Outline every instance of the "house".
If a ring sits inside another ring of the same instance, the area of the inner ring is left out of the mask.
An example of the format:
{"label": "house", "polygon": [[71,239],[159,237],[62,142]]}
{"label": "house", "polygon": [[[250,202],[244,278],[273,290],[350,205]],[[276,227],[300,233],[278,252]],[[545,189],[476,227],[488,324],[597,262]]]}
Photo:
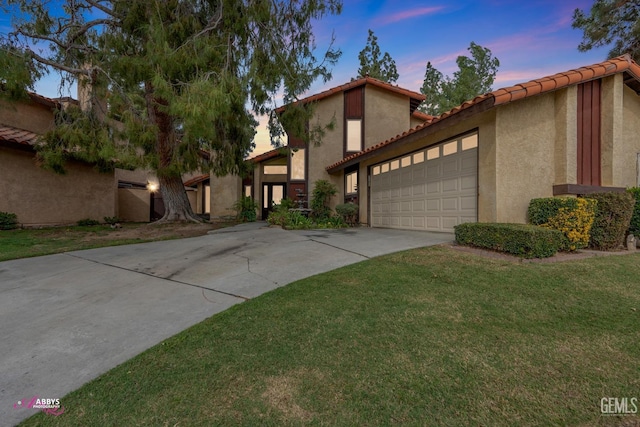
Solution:
{"label": "house", "polygon": [[307,145],[302,139],[289,134],[287,147],[270,151],[250,160],[254,165],[252,178],[243,182],[242,190],[245,195],[252,195],[261,208],[258,217],[265,220],[273,204],[278,204],[282,198],[287,197],[307,207],[316,180],[328,180],[336,185],[339,191],[332,205],[349,201],[359,203],[361,188],[357,167],[351,167],[337,174],[329,174],[324,168],[344,158],[370,148],[380,141],[394,136],[410,128],[423,123],[432,117],[415,110],[425,98],[422,94],[404,89],[370,77],[364,77],[304,99],[298,102],[315,104],[314,115],[310,121],[321,125],[334,121],[335,126],[324,135],[320,144]]}
{"label": "house", "polygon": [[437,117],[430,117],[414,113],[422,95],[369,78],[357,80],[299,101],[316,103],[314,120],[327,123],[334,115],[338,118],[335,129],[328,132],[320,146],[306,146],[290,134],[286,148],[271,151],[251,159],[255,166],[250,188],[245,187],[262,206],[261,218],[265,218],[271,204],[285,195],[308,203],[308,195],[317,179],[327,179],[338,186],[339,193],[333,204],[351,201],[359,205],[359,221],[368,226],[451,232],[456,225],[467,221],[525,223],[527,207],[532,198],[584,194],[603,191],[619,191],[639,184],[640,146],[640,66],[626,55],[596,64],[545,77],[481,95]]}
{"label": "house", "polygon": [[93,165],[77,161],[68,162],[66,175],[61,175],[45,170],[36,164],[35,149],[39,136],[54,127],[53,110],[69,100],[55,100],[31,93],[28,99],[14,103],[0,103],[0,211],[15,213],[20,223],[29,226],[36,226],[74,223],[79,220],[89,218],[102,220],[106,216],[112,217],[117,215],[116,182],[115,173],[101,173],[95,170]]}
{"label": "house", "polygon": [[[15,102],[0,102],[0,211],[15,213],[23,226],[39,226],[73,224],[82,219],[92,219],[101,221],[106,217],[117,217],[124,221],[147,222],[160,217],[164,212],[164,206],[159,192],[150,190],[148,184],[158,182],[154,174],[145,170],[131,170],[116,169],[110,172],[98,172],[92,164],[73,160],[66,164],[66,174],[62,175],[43,169],[37,164],[35,147],[39,142],[39,137],[54,127],[54,111],[76,101],[70,98],[53,99],[32,93],[26,99]],[[191,175],[185,177],[187,193],[195,213],[208,214],[208,173],[201,182]]]}

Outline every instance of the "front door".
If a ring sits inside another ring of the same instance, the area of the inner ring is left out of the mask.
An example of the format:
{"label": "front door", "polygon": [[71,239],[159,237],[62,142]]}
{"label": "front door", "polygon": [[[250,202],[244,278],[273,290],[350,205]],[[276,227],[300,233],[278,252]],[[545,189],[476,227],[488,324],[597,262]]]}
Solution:
{"label": "front door", "polygon": [[273,205],[280,204],[286,193],[286,183],[263,183],[263,191],[262,214],[262,219],[266,220],[270,211],[272,210]]}

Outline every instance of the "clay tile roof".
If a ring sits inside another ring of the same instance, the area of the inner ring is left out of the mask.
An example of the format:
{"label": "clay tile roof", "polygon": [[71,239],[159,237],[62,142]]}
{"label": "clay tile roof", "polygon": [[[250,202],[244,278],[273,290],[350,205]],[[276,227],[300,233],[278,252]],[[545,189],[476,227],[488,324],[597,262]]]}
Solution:
{"label": "clay tile roof", "polygon": [[426,122],[431,120],[435,117],[417,110],[412,113],[412,116],[415,118]]}
{"label": "clay tile roof", "polygon": [[[303,104],[320,100],[341,92],[368,84],[397,93],[408,96],[412,100],[416,101],[417,103],[421,102],[426,98],[423,94],[405,89],[377,79],[368,76],[353,80],[350,82],[327,90],[302,99],[293,103],[294,106],[299,103]],[[275,109],[278,113],[282,112],[287,106],[287,105]]]}
{"label": "clay tile roof", "polygon": [[210,178],[210,174],[204,174],[191,178],[191,179],[184,182],[184,186],[192,186],[202,182],[205,181]]}
{"label": "clay tile roof", "polygon": [[286,155],[284,151],[284,148],[277,148],[264,153],[263,153],[252,158],[247,159],[247,161],[258,163],[278,157]]}
{"label": "clay tile roof", "polygon": [[621,56],[596,64],[556,74],[498,90],[479,96],[435,117],[430,120],[407,131],[402,134],[347,157],[325,168],[330,171],[345,165],[351,161],[366,154],[397,142],[408,136],[457,114],[462,111],[486,101],[491,103],[492,107],[509,103],[521,99],[556,90],[572,85],[582,83],[623,72],[628,73],[636,83],[639,88],[635,91],[640,92],[640,65],[634,62],[629,55],[625,54]]}
{"label": "clay tile roof", "polygon": [[31,146],[36,145],[39,135],[35,133],[28,131],[4,125],[0,125],[0,142],[8,142]]}

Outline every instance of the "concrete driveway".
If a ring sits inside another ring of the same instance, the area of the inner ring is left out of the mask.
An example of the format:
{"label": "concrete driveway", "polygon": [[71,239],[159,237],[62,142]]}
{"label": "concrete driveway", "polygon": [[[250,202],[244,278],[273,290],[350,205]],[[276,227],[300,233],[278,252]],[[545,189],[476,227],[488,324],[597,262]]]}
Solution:
{"label": "concrete driveway", "polygon": [[287,231],[265,227],[265,223],[252,223],[215,231],[203,237],[81,251],[0,263],[0,419],[3,425],[12,425],[35,413],[35,409],[14,406],[20,400],[29,400],[34,397],[57,399],[110,369],[180,331],[232,306],[293,281],[377,256],[402,250],[452,241],[452,234],[417,232],[366,228],[342,230]]}

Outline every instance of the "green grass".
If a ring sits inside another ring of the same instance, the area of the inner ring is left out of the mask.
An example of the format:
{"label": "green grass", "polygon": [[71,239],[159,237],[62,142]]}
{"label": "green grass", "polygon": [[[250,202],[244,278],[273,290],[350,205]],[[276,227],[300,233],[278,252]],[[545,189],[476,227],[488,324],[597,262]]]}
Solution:
{"label": "green grass", "polygon": [[102,226],[74,226],[59,228],[9,230],[0,232],[0,261],[37,256],[76,250],[86,249],[104,246],[111,246],[134,243],[139,243],[147,240],[136,239],[110,240],[96,241],[91,237],[104,236],[113,230],[107,225]]}
{"label": "green grass", "polygon": [[[157,226],[144,223],[124,223],[121,228],[113,229],[108,225],[54,227],[38,229],[21,229],[0,231],[0,261],[46,255],[78,250],[162,240],[184,237],[180,231],[180,225],[170,224]],[[232,223],[219,223],[214,225],[209,225],[211,229],[225,227]],[[203,224],[201,234],[205,234],[207,226]],[[124,236],[136,236],[134,237],[121,237]]]}
{"label": "green grass", "polygon": [[639,417],[605,417],[600,414],[601,397],[640,397],[640,283],[637,266],[640,256],[614,256],[554,264],[524,264],[486,259],[437,246],[386,256],[299,281],[218,314],[134,358],[62,399],[66,413],[58,417],[40,414],[27,420],[24,425],[98,426],[325,425],[505,426],[592,425],[633,425]]}

